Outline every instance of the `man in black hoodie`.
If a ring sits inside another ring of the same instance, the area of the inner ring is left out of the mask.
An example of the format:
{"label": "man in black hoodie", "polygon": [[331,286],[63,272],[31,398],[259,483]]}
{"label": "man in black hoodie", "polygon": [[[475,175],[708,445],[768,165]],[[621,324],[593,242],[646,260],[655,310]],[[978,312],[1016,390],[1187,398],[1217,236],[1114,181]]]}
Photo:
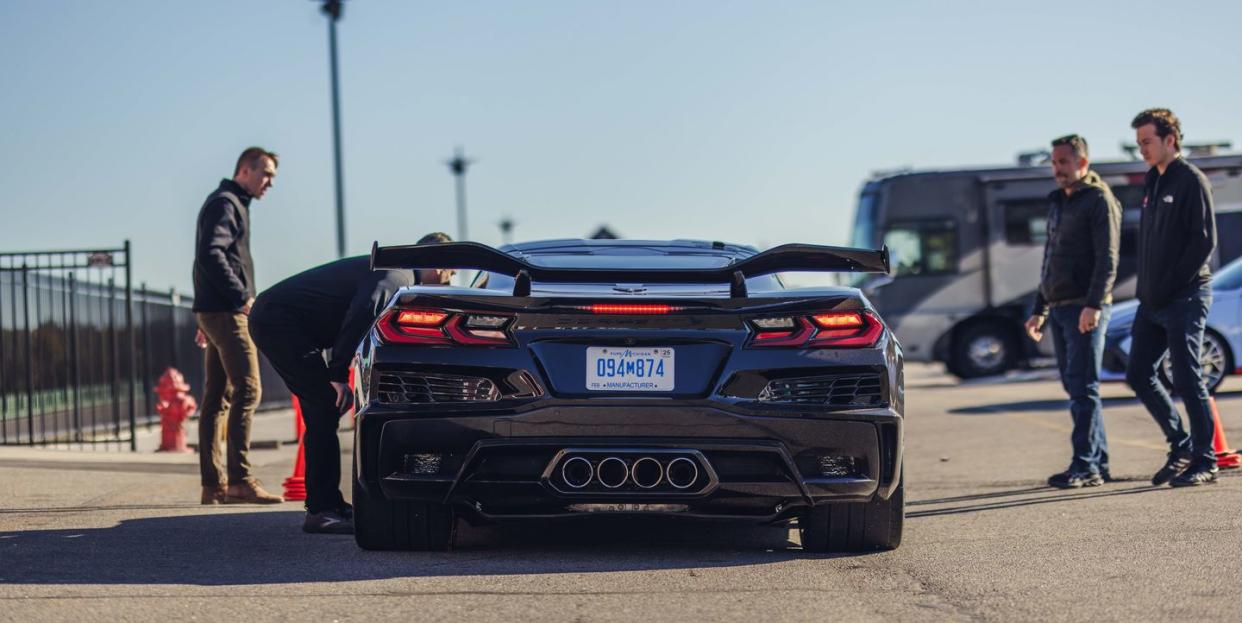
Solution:
{"label": "man in black hoodie", "polygon": [[1038,342],[1046,321],[1051,327],[1062,383],[1070,397],[1072,461],[1067,469],[1050,477],[1047,483],[1060,489],[1099,485],[1110,478],[1099,385],[1106,327],[1108,323],[1119,254],[1121,209],[1107,184],[1089,166],[1087,142],[1081,136],[1069,135],[1052,141],[1052,167],[1059,188],[1049,195],[1050,205],[1044,257],[1034,312],[1025,325],[1029,336]]}
{"label": "man in black hoodie", "polygon": [[[352,395],[347,384],[349,369],[357,346],[391,298],[400,288],[415,284],[446,284],[453,271],[446,270],[418,270],[416,275],[406,270],[371,270],[368,255],[337,260],[289,277],[260,294],[250,315],[250,334],[299,401],[305,427],[304,440],[306,467],[307,512],[302,529],[308,533],[353,534],[352,509],[345,501],[340,490],[340,446],[337,434],[339,418],[352,406]],[[418,244],[450,242],[448,235],[436,232],[423,237]],[[330,350],[330,358],[325,362],[325,351]]]}
{"label": "man in black hoodie", "polygon": [[[218,188],[208,196],[198,215],[193,268],[194,308],[199,331],[196,339],[205,350],[205,383],[199,427],[199,454],[203,504],[232,503],[281,503],[283,499],[264,490],[252,475],[248,459],[251,419],[260,399],[261,391],[257,351],[247,331],[248,317],[254,298],[254,269],[250,251],[250,205],[253,200],[261,199],[273,185],[278,160],[276,155],[256,146],[244,150],[238,159],[233,178],[222,180]],[[219,442],[223,429],[227,429],[227,471],[222,474]]]}
{"label": "man in black hoodie", "polygon": [[[1137,297],[1140,301],[1132,330],[1127,381],[1164,432],[1171,449],[1166,463],[1151,479],[1155,485],[1193,486],[1215,482],[1218,470],[1213,445],[1214,429],[1208,394],[1199,362],[1203,335],[1212,296],[1210,286],[1210,260],[1217,242],[1211,185],[1204,174],[1180,155],[1181,132],[1179,119],[1168,109],[1146,109],[1132,121],[1143,158],[1151,167],[1145,181],[1138,243]],[[1190,427],[1189,436],[1174,405],[1157,376],[1157,369],[1166,353],[1170,359],[1174,387],[1182,397]]]}

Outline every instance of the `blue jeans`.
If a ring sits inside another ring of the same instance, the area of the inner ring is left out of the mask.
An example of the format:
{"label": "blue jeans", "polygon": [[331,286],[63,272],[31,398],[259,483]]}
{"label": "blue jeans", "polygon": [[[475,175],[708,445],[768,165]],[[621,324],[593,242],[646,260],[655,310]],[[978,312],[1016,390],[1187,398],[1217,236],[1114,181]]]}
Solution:
{"label": "blue jeans", "polygon": [[1105,435],[1100,394],[1100,374],[1107,326],[1111,311],[1111,305],[1103,305],[1098,326],[1088,333],[1080,333],[1078,329],[1079,319],[1083,305],[1064,305],[1052,308],[1049,315],[1056,356],[1062,384],[1070,399],[1070,410],[1073,428],[1071,434],[1073,457],[1070,467],[1071,471],[1098,473],[1108,471],[1109,459]]}
{"label": "blue jeans", "polygon": [[[1215,465],[1216,460],[1213,447],[1214,429],[1208,394],[1201,367],[1200,356],[1205,324],[1212,299],[1210,287],[1205,285],[1177,297],[1165,307],[1156,310],[1141,304],[1137,310],[1131,336],[1127,380],[1165,435],[1172,452],[1190,457],[1195,466]],[[1168,393],[1157,377],[1158,366],[1166,352],[1170,358],[1173,386],[1182,398],[1190,428],[1188,435]]]}

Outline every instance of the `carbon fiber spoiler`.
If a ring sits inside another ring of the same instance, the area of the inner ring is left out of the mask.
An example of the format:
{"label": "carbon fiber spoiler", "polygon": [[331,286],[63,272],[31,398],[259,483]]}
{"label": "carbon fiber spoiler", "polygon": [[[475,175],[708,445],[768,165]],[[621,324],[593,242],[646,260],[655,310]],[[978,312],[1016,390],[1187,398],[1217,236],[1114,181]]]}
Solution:
{"label": "carbon fiber spoiler", "polygon": [[376,241],[372,247],[370,264],[372,269],[421,269],[442,268],[473,269],[515,276],[514,296],[529,296],[531,281],[569,283],[730,283],[732,297],[746,297],[745,278],[783,272],[864,272],[887,273],[890,268],[888,248],[873,250],[804,244],[789,244],[778,246],[720,268],[680,269],[652,269],[571,268],[538,266],[486,245],[472,242],[458,242],[380,247]]}

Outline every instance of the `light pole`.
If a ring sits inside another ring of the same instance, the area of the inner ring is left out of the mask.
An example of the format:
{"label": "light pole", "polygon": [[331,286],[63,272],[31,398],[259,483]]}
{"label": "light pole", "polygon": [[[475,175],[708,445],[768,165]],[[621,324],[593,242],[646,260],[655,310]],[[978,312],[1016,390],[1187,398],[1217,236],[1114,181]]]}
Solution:
{"label": "light pole", "polygon": [[456,186],[456,195],[458,230],[458,241],[464,241],[468,240],[466,210],[466,201],[465,178],[468,168],[474,161],[465,157],[462,147],[457,147],[453,158],[446,163],[455,178]]}
{"label": "light pole", "polygon": [[346,252],[341,147],[338,74],[336,35],[336,24],[341,16],[344,0],[322,0],[321,11],[329,17],[329,40],[331,93],[333,125],[334,166],[337,252],[339,257],[344,257]]}
{"label": "light pole", "polygon": [[502,244],[510,244],[512,241],[512,234],[515,224],[515,223],[511,217],[506,216],[498,223],[502,236]]}

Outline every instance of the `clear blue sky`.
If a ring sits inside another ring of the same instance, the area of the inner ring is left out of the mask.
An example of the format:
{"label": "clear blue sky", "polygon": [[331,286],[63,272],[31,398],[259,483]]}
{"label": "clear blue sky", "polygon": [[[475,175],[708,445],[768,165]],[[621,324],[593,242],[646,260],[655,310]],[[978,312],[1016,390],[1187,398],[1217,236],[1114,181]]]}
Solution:
{"label": "clear blue sky", "polygon": [[[765,247],[786,242],[846,244],[857,189],[874,169],[1004,163],[1064,132],[1082,132],[1099,158],[1119,157],[1119,143],[1133,139],[1127,122],[1143,107],[1166,105],[1181,115],[1188,141],[1242,140],[1242,47],[1237,42],[1242,2],[813,2],[700,0],[617,2],[439,2],[404,0],[349,0],[339,27],[348,251],[364,254],[373,240],[405,244],[434,229],[456,234],[452,181],[443,162],[460,143],[478,161],[469,174],[470,233],[475,240],[496,245],[502,216],[515,218],[517,239],[582,236],[605,222],[626,237],[722,239]],[[253,209],[253,244],[260,287],[335,256],[326,22],[311,0],[0,0],[0,251],[114,245],[129,237],[135,246],[135,278],[158,288],[189,285],[195,214],[201,202],[248,144],[267,146],[283,156],[276,188]]]}

